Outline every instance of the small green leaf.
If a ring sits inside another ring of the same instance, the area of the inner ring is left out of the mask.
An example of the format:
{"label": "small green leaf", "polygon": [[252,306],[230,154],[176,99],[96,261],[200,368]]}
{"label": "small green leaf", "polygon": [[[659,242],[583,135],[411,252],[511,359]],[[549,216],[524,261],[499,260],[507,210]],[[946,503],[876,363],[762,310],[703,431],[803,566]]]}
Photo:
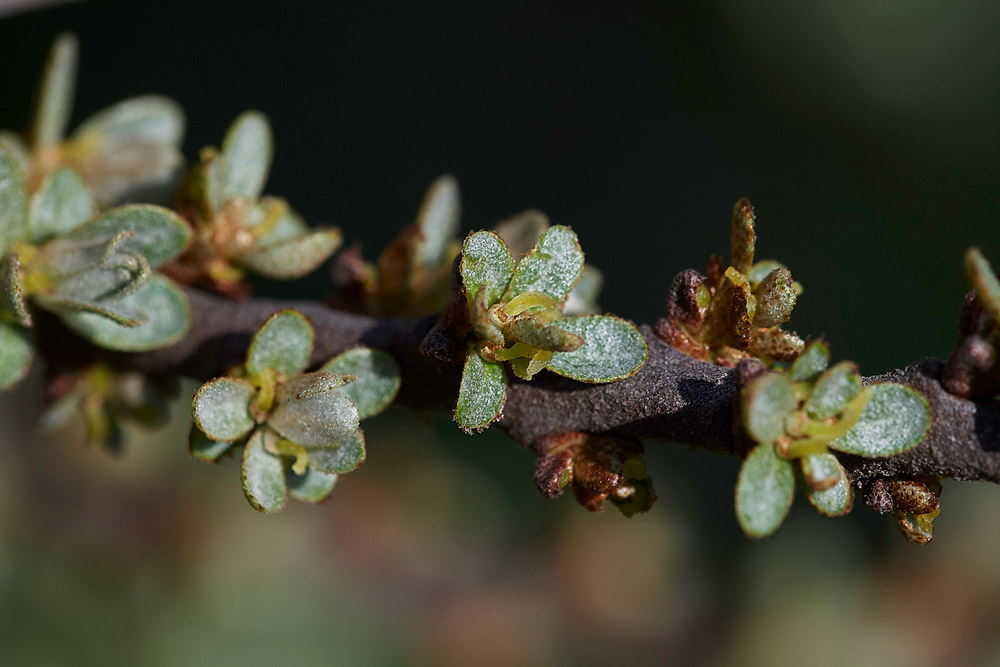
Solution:
{"label": "small green leaf", "polygon": [[[802,458],[803,472],[806,480],[802,486],[810,502],[820,513],[830,517],[837,517],[845,515],[852,509],[854,494],[845,472],[836,457],[829,453],[808,456]],[[810,477],[817,479],[824,479],[833,478],[837,480],[835,484],[824,489],[818,490],[811,487],[808,481]]]}
{"label": "small green leaf", "polygon": [[149,318],[138,326],[132,327],[123,326],[99,314],[85,312],[72,314],[61,313],[61,318],[67,326],[83,337],[98,345],[108,349],[132,352],[147,351],[171,345],[181,339],[190,328],[191,320],[190,307],[183,292],[167,278],[155,273],[138,291],[114,302],[106,302],[102,305],[118,312],[133,312]]}
{"label": "small green leaf", "polygon": [[605,383],[624,379],[636,373],[647,360],[647,345],[642,335],[630,321],[608,315],[595,315],[560,319],[554,323],[559,328],[582,337],[585,343],[576,350],[569,352],[556,352],[546,368],[560,375],[588,383]]}
{"label": "small green leaf", "polygon": [[584,265],[584,256],[574,231],[567,226],[555,226],[548,229],[539,239],[534,249],[519,262],[505,294],[502,300],[507,301],[527,292],[536,291],[545,293],[558,303],[563,303],[578,281]]}
{"label": "small green leaf", "polygon": [[195,394],[192,404],[192,414],[195,425],[209,438],[214,441],[234,441],[244,437],[256,424],[250,412],[250,405],[257,393],[256,389],[246,380],[227,377],[221,377],[210,381],[202,386]]}
{"label": "small green leaf", "polygon": [[494,230],[502,239],[515,259],[519,259],[525,256],[535,245],[540,237],[550,226],[548,217],[539,210],[529,209],[499,223]]}
{"label": "small green leaf", "polygon": [[754,326],[761,327],[772,327],[780,325],[789,320],[797,298],[790,271],[784,267],[776,269],[761,282],[755,292],[757,305],[753,321]]}
{"label": "small green leaf", "polygon": [[995,322],[1000,323],[1000,282],[989,263],[977,248],[969,248],[965,255],[965,264],[967,273],[983,309]]}
{"label": "small green leaf", "polygon": [[351,377],[329,373],[319,372],[299,376],[279,386],[275,396],[275,406],[267,420],[268,425],[289,441],[304,447],[327,447],[341,444],[355,434],[359,424],[359,415],[356,407],[340,388]]}
{"label": "small green leaf", "polygon": [[785,265],[775,260],[762,260],[753,264],[749,274],[749,279],[752,287],[756,289],[761,282],[770,274],[775,270],[781,268],[785,268]]}
{"label": "small green leaf", "polygon": [[811,382],[816,378],[826,369],[829,362],[829,348],[823,341],[816,341],[807,346],[800,356],[792,363],[787,372],[789,379],[794,382]]}
{"label": "small green leaf", "polygon": [[34,299],[39,307],[61,316],[74,316],[86,313],[98,316],[120,326],[132,329],[141,326],[149,321],[149,316],[132,308],[124,307],[120,301],[105,301],[100,303],[75,299],[68,296],[52,296],[38,294]]}
{"label": "small green leaf", "polygon": [[504,328],[506,334],[514,340],[544,350],[570,352],[580,348],[584,343],[584,339],[579,335],[567,331],[554,324],[547,324],[528,314],[518,317],[506,324]]}
{"label": "small green leaf", "polygon": [[20,169],[22,174],[27,173],[30,168],[31,157],[29,149],[20,136],[9,131],[0,130],[0,148],[11,153]]}
{"label": "small green leaf", "polygon": [[189,452],[192,457],[200,461],[211,463],[215,463],[233,447],[233,441],[218,441],[210,438],[195,425],[193,423],[189,437]]}
{"label": "small green leaf", "polygon": [[319,371],[355,376],[355,380],[345,385],[342,391],[355,404],[362,419],[378,414],[390,404],[398,392],[401,382],[400,371],[394,359],[389,355],[381,351],[363,347],[348,350],[327,362]]}
{"label": "small green leaf", "polygon": [[740,471],[736,487],[735,500],[736,515],[741,528],[748,537],[759,539],[770,536],[779,528],[787,515],[794,495],[795,479],[792,463],[779,457],[770,441],[756,446],[746,458]]}
{"label": "small green leaf", "polygon": [[846,435],[828,443],[829,448],[847,453],[870,458],[888,457],[910,450],[923,439],[931,425],[931,412],[928,402],[920,393],[909,387],[895,383],[882,383],[866,387],[863,391],[869,393],[869,398],[858,422]]}
{"label": "small green leaf", "polygon": [[16,324],[25,327],[33,326],[31,315],[27,308],[21,284],[21,266],[17,255],[12,253],[0,258],[0,317],[4,312],[11,317]]}
{"label": "small green leaf", "polygon": [[281,457],[270,453],[267,449],[268,442],[278,439],[276,435],[264,428],[258,428],[249,439],[244,450],[241,475],[246,498],[255,509],[264,513],[276,512],[283,508],[287,498],[287,486],[284,467]]}
{"label": "small green leaf", "polygon": [[28,206],[25,182],[16,158],[4,147],[0,146],[0,254],[6,253],[13,244],[25,238],[27,233],[28,217]]}
{"label": "small green leaf", "polygon": [[744,427],[749,436],[759,443],[772,443],[784,433],[785,417],[798,407],[793,386],[785,376],[774,373],[766,373],[755,380],[742,390],[741,396],[742,406],[742,416]]}
{"label": "small green leaf", "polygon": [[40,243],[69,232],[91,218],[96,210],[96,204],[81,176],[73,169],[64,167],[51,172],[43,181],[38,190],[31,198],[28,240],[32,243]]}
{"label": "small green leaf", "polygon": [[173,99],[156,95],[143,95],[123,100],[89,117],[78,127],[73,136],[74,140],[89,139],[105,151],[120,150],[134,144],[173,146],[179,144],[183,136],[185,123],[182,109]]}
{"label": "small green leaf", "polygon": [[823,373],[816,382],[812,392],[804,407],[806,414],[813,419],[820,420],[838,415],[857,394],[861,389],[861,381],[857,365],[852,362],[846,361],[835,365]]}
{"label": "small green leaf", "polygon": [[129,232],[122,232],[122,241],[116,240],[106,249],[106,253],[97,264],[69,274],[60,274],[50,270],[45,272],[57,283],[50,289],[37,295],[39,302],[44,303],[43,299],[62,300],[97,304],[104,302],[119,300],[138,291],[152,276],[151,268],[144,256],[134,250],[123,246],[127,243]]}
{"label": "small green leaf", "polygon": [[435,267],[447,259],[445,255],[449,242],[458,234],[461,211],[460,195],[457,181],[453,176],[445,175],[435,180],[428,189],[418,214],[417,221],[422,237],[416,248],[415,261],[427,267]]}
{"label": "small green leaf", "polygon": [[327,447],[309,450],[309,467],[329,474],[336,473],[342,474],[350,472],[358,468],[366,460],[366,450],[364,436],[359,429],[355,434],[337,447]]}
{"label": "small green leaf", "polygon": [[240,256],[239,263],[257,273],[275,279],[288,280],[301,277],[313,271],[335,252],[342,244],[342,234],[338,228],[319,229],[302,237],[267,245],[255,245],[251,250]]}
{"label": "small green leaf", "polygon": [[748,275],[752,267],[755,251],[755,243],[756,239],[754,226],[755,222],[755,216],[752,204],[745,198],[741,198],[734,206],[730,233],[731,247],[731,254],[730,265],[742,274]]}
{"label": "small green leaf", "polygon": [[469,234],[464,243],[460,271],[469,301],[473,300],[481,288],[486,287],[486,307],[491,306],[497,302],[506,290],[514,271],[514,263],[503,241],[493,232],[482,231]]}
{"label": "small green leaf", "polygon": [[75,245],[92,245],[110,242],[125,231],[135,234],[123,243],[121,247],[132,249],[144,255],[153,269],[177,257],[186,247],[191,237],[189,226],[169,209],[151,205],[126,205],[112,209],[95,219],[50,242],[46,247],[71,248]]}
{"label": "small green leaf", "polygon": [[272,368],[290,378],[302,372],[308,364],[313,349],[314,335],[312,326],[302,314],[294,310],[284,310],[271,316],[254,336],[248,351],[247,368],[250,375],[255,375],[266,368]]}
{"label": "small green leaf", "polygon": [[597,299],[604,282],[604,275],[593,266],[585,265],[581,274],[580,279],[569,295],[563,307],[563,312],[565,316],[598,314],[601,310],[597,303]]}
{"label": "small green leaf", "polygon": [[223,201],[239,197],[255,199],[260,196],[269,172],[273,154],[273,138],[268,118],[258,111],[246,111],[237,117],[226,133],[221,150],[225,156],[225,174],[223,180]]}
{"label": "small green leaf", "polygon": [[289,493],[292,497],[302,502],[316,504],[326,500],[334,488],[337,480],[337,474],[321,472],[310,466],[303,475],[296,475],[289,467],[286,471],[286,482]]}
{"label": "small green leaf", "polygon": [[30,331],[20,327],[2,322],[0,322],[0,390],[8,389],[24,378],[29,373],[33,352],[33,347]]}
{"label": "small green leaf", "polygon": [[467,432],[484,429],[499,418],[505,401],[506,387],[506,379],[502,364],[485,360],[473,349],[469,349],[463,371],[455,414],[455,420]]}
{"label": "small green leaf", "polygon": [[33,144],[36,149],[57,145],[62,141],[71,116],[75,89],[78,58],[78,43],[75,35],[64,33],[57,37],[50,51],[43,76],[33,127]]}

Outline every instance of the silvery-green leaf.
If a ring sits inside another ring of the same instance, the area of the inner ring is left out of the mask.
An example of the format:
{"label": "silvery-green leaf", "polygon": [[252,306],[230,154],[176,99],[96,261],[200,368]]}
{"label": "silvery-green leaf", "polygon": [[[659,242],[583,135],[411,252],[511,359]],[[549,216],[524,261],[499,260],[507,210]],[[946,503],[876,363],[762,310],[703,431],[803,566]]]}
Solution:
{"label": "silvery-green leaf", "polygon": [[246,380],[228,377],[221,377],[207,382],[196,392],[192,404],[192,415],[195,425],[211,440],[232,442],[243,437],[256,425],[250,411],[250,404],[257,394],[257,390]]}
{"label": "silvery-green leaf", "polygon": [[90,219],[96,211],[96,205],[87,187],[79,173],[72,168],[64,167],[51,172],[43,181],[30,201],[28,240],[37,244],[66,233]]}
{"label": "silvery-green leaf", "polygon": [[575,233],[567,226],[555,226],[548,229],[539,239],[534,249],[521,259],[515,270],[503,299],[507,301],[526,292],[537,291],[546,294],[558,303],[563,303],[579,279],[584,263],[584,256]]}
{"label": "silvery-green leaf", "polygon": [[519,259],[526,255],[535,245],[542,234],[549,228],[550,224],[547,216],[539,210],[529,209],[499,223],[494,230],[505,243],[510,253],[515,259]]}
{"label": "silvery-green leaf", "polygon": [[67,33],[59,35],[51,48],[42,79],[32,134],[34,147],[38,149],[56,145],[62,141],[71,116],[75,89],[78,54],[78,42],[74,35]]}
{"label": "silvery-green leaf", "polygon": [[965,265],[967,273],[976,292],[983,310],[996,322],[1000,323],[1000,282],[989,263],[977,248],[970,248],[965,255]]}
{"label": "silvery-green leaf", "polygon": [[82,314],[91,314],[107,320],[117,325],[131,329],[141,326],[149,321],[149,315],[126,306],[121,300],[112,300],[101,302],[84,301],[65,296],[54,296],[39,294],[33,298],[37,305],[50,312],[63,316],[74,316]]}
{"label": "silvery-green leaf", "polygon": [[32,327],[32,319],[26,303],[21,285],[21,273],[19,260],[17,254],[11,253],[0,258],[0,311],[5,312],[11,317],[16,324],[25,327]]}
{"label": "silvery-green leaf", "polygon": [[50,432],[66,426],[77,414],[80,410],[85,399],[85,392],[78,388],[74,388],[50,403],[43,409],[36,422],[38,429],[44,432]]}
{"label": "silvery-green leaf", "polygon": [[313,271],[336,251],[342,243],[342,235],[339,229],[330,228],[317,230],[300,238],[284,241],[265,246],[255,246],[248,252],[240,256],[239,263],[247,268],[267,277],[286,280],[301,277]]}
{"label": "silvery-green leaf", "polygon": [[200,461],[211,463],[216,463],[225,454],[231,449],[234,443],[231,441],[219,441],[211,439],[196,426],[198,425],[192,425],[189,437],[189,452],[192,457]]}
{"label": "silvery-green leaf", "polygon": [[829,348],[823,341],[815,341],[805,348],[802,353],[789,367],[787,373],[790,380],[794,382],[805,382],[812,381],[820,375],[826,368],[829,362]]}
{"label": "silvery-green leaf", "polygon": [[784,266],[776,269],[761,282],[755,292],[757,305],[753,320],[753,325],[759,327],[773,327],[784,323],[789,319],[796,303],[797,296],[794,288],[790,271]]}
{"label": "silvery-green leaf", "polygon": [[418,214],[417,221],[422,237],[416,248],[415,261],[428,267],[435,267],[446,259],[445,252],[451,239],[458,234],[461,211],[460,195],[457,181],[452,175],[445,175],[436,179],[428,189]]}
{"label": "silvery-green leaf", "polygon": [[882,383],[867,387],[863,390],[870,395],[859,420],[847,434],[828,443],[829,448],[847,453],[870,458],[891,456],[912,449],[924,438],[931,424],[931,412],[927,400],[918,392],[909,387],[895,383]]}
{"label": "silvery-green leaf", "polygon": [[798,403],[792,385],[784,375],[773,373],[765,373],[749,384],[741,391],[742,418],[744,427],[748,435],[759,443],[772,443],[783,434],[786,416],[796,409]]}
{"label": "silvery-green leaf", "polygon": [[264,428],[258,428],[249,439],[244,450],[241,474],[245,496],[252,506],[260,512],[269,513],[281,510],[286,502],[287,488],[283,461],[281,457],[270,453],[267,449],[268,441],[276,440],[277,436]]}
{"label": "silvery-green leaf", "polygon": [[321,472],[310,466],[303,475],[298,475],[286,468],[286,482],[289,493],[292,497],[300,501],[314,504],[319,503],[327,499],[336,484],[337,474]]}
{"label": "silvery-green leaf", "polygon": [[27,233],[28,217],[28,204],[24,177],[15,157],[5,147],[0,147],[0,254],[4,253],[15,243],[25,238]]}
{"label": "silvery-green leaf", "polygon": [[514,271],[514,263],[503,241],[493,232],[482,231],[471,233],[464,242],[460,271],[469,301],[474,299],[480,288],[485,287],[487,308],[497,302],[506,290]]}
{"label": "silvery-green leaf", "polygon": [[308,363],[313,349],[314,332],[308,320],[296,310],[284,310],[271,316],[254,336],[248,351],[247,368],[251,375],[255,375],[266,368],[272,368],[290,378],[302,372]]}
{"label": "silvery-green leaf", "polygon": [[[853,490],[847,479],[846,473],[836,457],[828,453],[808,456],[802,459],[803,472],[806,480],[802,486],[811,504],[822,514],[832,517],[844,516],[852,509],[854,495]],[[817,490],[811,487],[808,481],[809,476],[819,479],[833,478],[837,480],[833,485],[821,490]]]}
{"label": "silvery-green leaf", "polygon": [[301,238],[309,232],[310,228],[302,218],[288,203],[284,198],[268,196],[258,200],[250,207],[242,221],[243,226],[250,228],[257,237],[257,245],[261,247],[278,244],[282,242]]}
{"label": "silvery-green leaf", "polygon": [[558,319],[554,324],[565,331],[581,336],[585,343],[572,352],[556,352],[546,368],[560,375],[588,383],[605,383],[623,379],[635,374],[647,359],[647,345],[642,335],[630,321],[608,315],[593,315]]}
{"label": "silvery-green leaf", "polygon": [[358,468],[366,460],[366,450],[364,437],[362,432],[359,430],[339,446],[311,449],[308,454],[310,468],[327,473],[348,473]]}
{"label": "silvery-green leaf", "polygon": [[861,389],[861,381],[857,365],[852,362],[846,361],[837,364],[826,371],[817,379],[812,392],[805,404],[804,409],[807,415],[813,419],[821,420],[838,415],[857,394]]}
{"label": "silvery-green leaf", "polygon": [[349,439],[357,430],[359,423],[359,413],[352,401],[340,389],[349,377],[330,373],[319,372],[299,376],[279,386],[275,396],[275,405],[267,420],[267,424],[284,438],[303,447],[325,447],[337,445]]}
{"label": "silvery-green leaf", "polygon": [[25,377],[30,369],[31,362],[33,355],[33,346],[30,331],[15,325],[0,322],[0,390],[7,389],[13,386]]}
{"label": "silvery-green leaf", "polygon": [[557,324],[547,324],[529,315],[522,315],[507,323],[504,327],[505,333],[514,340],[543,350],[569,352],[578,349],[584,344],[584,340],[581,336],[563,329]]}
{"label": "silvery-green leaf", "polygon": [[0,130],[0,148],[9,151],[16,161],[22,173],[27,173],[30,167],[30,163],[31,157],[29,149],[20,136],[9,131]]}
{"label": "silvery-green leaf", "polygon": [[71,248],[75,245],[91,245],[109,242],[125,231],[131,232],[135,235],[124,241],[122,247],[133,249],[145,256],[152,268],[156,268],[178,256],[188,244],[191,234],[188,225],[169,209],[151,205],[127,205],[112,209],[95,219],[80,226],[46,245],[62,248]]}
{"label": "silvery-green leaf", "polygon": [[753,264],[749,274],[749,279],[752,287],[755,288],[770,274],[775,270],[781,268],[785,268],[785,265],[775,260],[762,260]]}
{"label": "silvery-green leaf", "polygon": [[260,196],[269,171],[273,154],[273,138],[268,120],[262,113],[255,111],[246,111],[237,117],[226,133],[221,150],[226,157],[226,170],[223,182],[223,196],[224,200],[240,197],[255,199]]}
{"label": "silvery-green leaf", "polygon": [[167,145],[178,145],[183,137],[185,121],[181,107],[172,99],[156,95],[145,95],[126,99],[92,115],[77,128],[73,135],[74,140],[90,135],[101,142],[107,142],[117,147],[129,143],[137,142]]}
{"label": "silvery-green leaf", "polygon": [[593,266],[585,265],[581,274],[580,279],[569,295],[562,311],[566,316],[598,314],[600,309],[597,303],[597,298],[603,286],[604,280],[603,274]]}
{"label": "silvery-green leaf", "polygon": [[346,351],[327,362],[319,371],[355,376],[355,380],[345,385],[342,391],[356,405],[361,419],[378,414],[390,404],[398,392],[401,381],[399,368],[394,359],[389,355],[381,351],[363,347],[358,347]]}
{"label": "silvery-green leaf", "polygon": [[779,457],[772,443],[766,442],[755,447],[746,458],[740,471],[736,487],[735,500],[736,515],[741,528],[748,537],[759,539],[772,535],[780,526],[789,511],[794,494],[795,478],[792,463]]}
{"label": "silvery-green leaf", "polygon": [[[98,314],[86,313],[61,315],[64,323],[81,336],[100,346],[110,349],[124,351],[146,351],[168,346],[180,340],[190,327],[191,321],[190,307],[183,292],[168,279],[155,273],[139,290],[113,303],[115,308],[138,312],[149,318],[138,327],[124,327]],[[104,303],[109,308],[112,303]]]}
{"label": "silvery-green leaf", "polygon": [[502,364],[485,360],[474,350],[470,350],[467,356],[463,371],[455,414],[455,420],[467,432],[484,429],[500,417],[505,400],[506,380]]}
{"label": "silvery-green leaf", "polygon": [[755,215],[752,206],[747,198],[741,198],[734,206],[730,233],[731,241],[731,255],[730,264],[739,272],[745,275],[749,274],[752,266],[755,252]]}
{"label": "silvery-green leaf", "polygon": [[56,281],[54,286],[45,292],[37,295],[38,303],[44,303],[43,299],[51,301],[63,300],[100,305],[112,301],[118,301],[136,292],[152,278],[152,271],[145,257],[133,250],[123,248],[114,250],[97,265],[67,276],[49,275]]}

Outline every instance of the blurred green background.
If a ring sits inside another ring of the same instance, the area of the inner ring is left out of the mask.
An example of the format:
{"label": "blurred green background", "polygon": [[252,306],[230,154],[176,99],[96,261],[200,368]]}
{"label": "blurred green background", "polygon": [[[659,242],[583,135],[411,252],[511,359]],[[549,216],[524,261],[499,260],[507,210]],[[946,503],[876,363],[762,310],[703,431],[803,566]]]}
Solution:
{"label": "blurred green background", "polygon": [[[983,2],[707,2],[423,3],[123,2],[84,2],[0,19],[0,127],[22,128],[29,116],[35,82],[52,38],[64,29],[78,32],[83,46],[76,120],[124,97],[149,91],[174,96],[188,111],[187,155],[219,140],[230,120],[245,107],[270,114],[278,148],[268,191],[285,195],[309,220],[335,223],[371,257],[415,214],[424,188],[438,173],[455,173],[463,189],[465,229],[488,227],[511,213],[534,206],[578,231],[589,260],[607,274],[603,307],[639,322],[657,318],[672,275],[726,249],[729,212],[737,197],[749,196],[758,209],[758,255],[783,259],[806,288],[792,322],[799,334],[827,337],[835,358],[854,358],[868,375],[951,350],[965,283],[960,254],[972,243],[1000,262],[995,213],[1000,207],[1000,48],[1000,4]],[[466,438],[446,419],[395,408],[369,425],[369,458],[319,509],[294,503],[278,516],[259,517],[242,498],[235,461],[207,467],[187,458],[185,400],[171,429],[151,435],[137,432],[120,460],[80,446],[79,431],[41,437],[31,427],[41,388],[36,372],[30,385],[0,400],[0,658],[4,665],[529,664],[1000,664],[1000,535],[994,520],[1000,492],[992,486],[947,482],[935,542],[923,549],[905,543],[888,520],[858,505],[848,519],[825,520],[799,502],[779,535],[761,544],[744,541],[731,514],[737,462],[650,442],[649,460],[660,501],[650,513],[628,521],[612,510],[591,516],[568,498],[545,502],[532,487],[533,457],[496,432]],[[271,293],[319,296],[329,284],[322,273]]]}

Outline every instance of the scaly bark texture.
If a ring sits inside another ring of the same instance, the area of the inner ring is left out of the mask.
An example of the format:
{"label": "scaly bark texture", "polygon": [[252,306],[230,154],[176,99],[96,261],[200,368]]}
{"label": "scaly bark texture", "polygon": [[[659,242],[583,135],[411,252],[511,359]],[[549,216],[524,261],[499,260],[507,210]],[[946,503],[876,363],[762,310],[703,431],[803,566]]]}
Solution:
{"label": "scaly bark texture", "polygon": [[[740,455],[732,430],[734,401],[737,389],[733,370],[698,361],[661,342],[647,325],[640,327],[649,346],[649,360],[635,376],[612,384],[588,385],[543,372],[528,383],[512,378],[500,428],[521,444],[530,448],[542,435],[565,431],[614,432],[673,442],[722,454]],[[250,337],[275,311],[293,307],[309,317],[317,333],[313,360],[315,364],[360,343],[394,355],[402,371],[402,388],[397,401],[411,407],[449,413],[455,408],[461,368],[441,368],[420,354],[417,347],[435,320],[383,320],[333,310],[319,303],[256,299],[230,301],[188,289],[195,324],[187,337],[173,346],[150,353],[118,355],[116,360],[127,367],[152,372],[168,372],[205,380],[225,373],[228,367],[242,362]],[[929,358],[883,375],[865,378],[865,383],[892,381],[912,386],[929,400],[934,422],[925,440],[910,452],[882,460],[837,454],[856,486],[866,479],[885,476],[934,476],[1000,482],[1000,405],[996,402],[974,402],[951,395],[939,384],[943,363]]]}

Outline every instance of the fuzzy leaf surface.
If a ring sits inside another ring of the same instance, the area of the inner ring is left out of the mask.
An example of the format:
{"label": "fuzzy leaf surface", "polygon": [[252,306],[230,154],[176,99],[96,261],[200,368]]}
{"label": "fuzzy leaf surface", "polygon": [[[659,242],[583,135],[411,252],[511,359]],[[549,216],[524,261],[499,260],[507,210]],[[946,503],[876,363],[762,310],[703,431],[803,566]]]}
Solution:
{"label": "fuzzy leaf surface", "polygon": [[882,383],[867,387],[863,390],[870,395],[859,420],[847,434],[828,443],[829,448],[847,453],[870,458],[887,457],[907,451],[917,445],[927,433],[931,423],[931,412],[927,401],[919,392],[898,383]]}
{"label": "fuzzy leaf surface", "polygon": [[793,387],[785,376],[772,373],[766,373],[755,380],[742,390],[741,395],[743,424],[749,436],[759,443],[772,443],[784,433],[785,417],[797,407],[797,401]]}
{"label": "fuzzy leaf surface", "polygon": [[357,408],[341,389],[348,377],[331,373],[318,372],[299,376],[279,386],[275,396],[275,406],[268,418],[267,424],[287,440],[305,447],[327,447],[341,444],[353,436],[359,426],[359,416]]}
{"label": "fuzzy leaf surface", "polygon": [[445,254],[450,241],[458,234],[461,211],[460,193],[457,181],[453,176],[445,175],[435,180],[428,189],[418,214],[417,223],[423,238],[416,247],[416,261],[428,267],[436,266],[446,259]]}
{"label": "fuzzy leaf surface", "polygon": [[298,475],[286,467],[286,482],[289,494],[298,501],[315,504],[325,501],[334,488],[337,480],[337,474],[321,472],[310,466],[303,475]]}
{"label": "fuzzy leaf surface", "polygon": [[32,197],[30,203],[30,227],[28,233],[28,240],[36,244],[67,233],[90,219],[96,211],[96,203],[79,173],[72,168],[64,167],[51,172],[43,181],[38,190]]}
{"label": "fuzzy leaf surface", "polygon": [[211,463],[215,463],[225,454],[230,450],[234,443],[231,441],[219,441],[211,439],[193,423],[189,436],[189,452],[192,457],[200,461]]}
{"label": "fuzzy leaf surface", "polygon": [[30,369],[31,362],[33,355],[33,346],[30,331],[21,327],[0,321],[0,390],[7,389],[13,386],[25,377]]}
{"label": "fuzzy leaf surface", "polygon": [[284,310],[271,316],[253,337],[247,356],[247,370],[253,376],[268,367],[280,372],[290,378],[302,372],[308,364],[313,349],[314,333],[312,326],[302,314],[294,310]]}
{"label": "fuzzy leaf surface", "polygon": [[831,453],[811,455],[802,459],[803,470],[808,467],[813,475],[819,478],[832,477],[838,479],[835,485],[822,490],[814,490],[807,481],[803,484],[803,488],[810,502],[821,514],[831,517],[845,516],[852,509],[854,496],[852,488],[848,481],[845,471],[837,459]]}
{"label": "fuzzy leaf surface", "polygon": [[861,381],[857,365],[852,362],[847,361],[836,364],[826,371],[817,379],[812,392],[804,407],[806,414],[813,419],[821,420],[838,415],[857,394],[861,389]]}
{"label": "fuzzy leaf surface", "polygon": [[0,254],[4,253],[15,243],[25,238],[28,226],[28,203],[25,182],[16,158],[5,147],[0,147]]}
{"label": "fuzzy leaf surface", "polygon": [[384,352],[362,347],[358,347],[344,352],[327,362],[319,371],[347,375],[353,375],[356,379],[343,387],[342,391],[356,406],[361,419],[376,415],[386,408],[393,400],[398,392],[401,382],[400,370],[394,359]]}
{"label": "fuzzy leaf surface", "polygon": [[356,469],[366,460],[366,448],[363,434],[359,429],[357,432],[337,447],[328,447],[309,450],[309,464],[311,468],[327,473],[347,473]]}
{"label": "fuzzy leaf surface", "polygon": [[20,278],[20,263],[17,254],[11,253],[0,258],[0,315],[4,312],[12,318],[15,323],[21,326],[28,327],[32,325],[32,318],[25,301]]}
{"label": "fuzzy leaf surface", "polygon": [[239,263],[259,274],[276,279],[287,280],[298,278],[312,272],[338,249],[342,242],[342,233],[337,228],[320,229],[298,238],[283,241],[264,246],[257,246],[239,257]]}
{"label": "fuzzy leaf surface", "polygon": [[455,415],[456,422],[467,431],[484,429],[499,418],[506,396],[506,379],[502,364],[485,360],[474,350],[470,350],[467,356],[461,381]]}
{"label": "fuzzy leaf surface", "polygon": [[503,300],[507,301],[527,292],[536,291],[546,294],[558,303],[564,302],[578,281],[584,265],[584,256],[575,233],[567,226],[552,226],[540,237],[534,249],[519,262],[505,294]]}
{"label": "fuzzy leaf surface", "polygon": [[603,383],[617,381],[633,375],[645,363],[647,356],[647,344],[638,329],[628,321],[608,314],[565,318],[556,321],[554,326],[583,338],[584,344],[572,352],[555,352],[546,368],[560,375],[588,383]]}
{"label": "fuzzy leaf surface", "polygon": [[807,346],[799,357],[792,363],[787,372],[788,378],[794,382],[811,381],[818,377],[826,369],[829,362],[829,348],[823,341],[816,341]]}
{"label": "fuzzy leaf surface", "polygon": [[772,535],[781,525],[788,513],[794,495],[795,477],[792,463],[779,457],[770,442],[756,445],[746,458],[740,471],[736,487],[735,500],[736,515],[741,528],[748,537],[759,539]]}
{"label": "fuzzy leaf surface", "polygon": [[61,247],[90,246],[109,242],[126,230],[134,235],[123,243],[122,247],[129,248],[141,253],[153,269],[173,259],[185,249],[191,237],[189,227],[178,216],[168,209],[151,205],[127,205],[112,209],[95,219],[76,228],[67,234],[51,242]]}
{"label": "fuzzy leaf surface", "polygon": [[506,246],[496,233],[483,231],[469,234],[464,243],[460,271],[468,300],[474,299],[481,288],[485,288],[486,298],[486,307],[493,306],[505,292],[514,272],[514,263]]}
{"label": "fuzzy leaf surface", "polygon": [[195,394],[192,404],[192,415],[195,425],[210,439],[216,441],[234,441],[244,437],[256,424],[250,412],[250,403],[257,393],[255,388],[245,380],[227,377],[221,377],[204,384]]}
{"label": "fuzzy leaf surface", "polygon": [[237,197],[255,199],[260,196],[269,172],[273,155],[273,138],[268,118],[258,111],[247,111],[238,116],[226,133],[222,147],[225,158],[226,171],[223,180],[223,199],[227,200]]}
{"label": "fuzzy leaf surface", "polygon": [[270,453],[266,448],[270,441],[277,439],[276,435],[264,428],[258,428],[249,439],[244,450],[241,474],[245,496],[254,508],[263,513],[270,513],[278,511],[284,507],[287,496],[287,486],[283,462],[281,457]]}

